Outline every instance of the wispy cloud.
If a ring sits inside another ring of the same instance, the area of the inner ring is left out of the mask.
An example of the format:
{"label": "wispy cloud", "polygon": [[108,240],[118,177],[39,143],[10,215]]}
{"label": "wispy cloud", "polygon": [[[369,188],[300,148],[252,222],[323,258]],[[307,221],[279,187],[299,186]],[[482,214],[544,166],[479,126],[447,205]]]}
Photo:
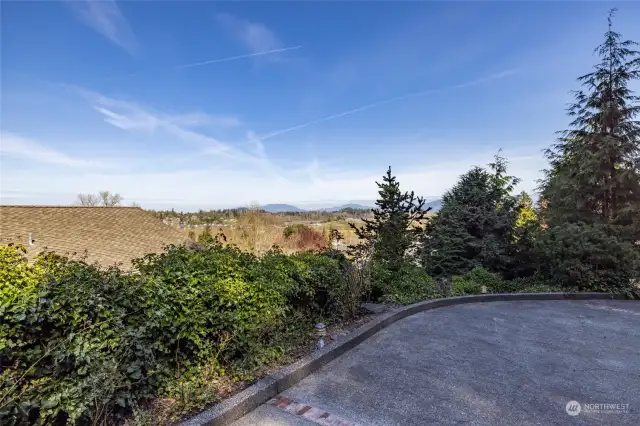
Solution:
{"label": "wispy cloud", "polygon": [[[304,200],[313,200],[317,203],[326,203],[328,198],[332,199],[331,203],[325,206],[341,204],[349,200],[373,200],[377,197],[375,182],[384,173],[384,169],[376,170],[369,168],[345,171],[323,169],[322,164],[314,160],[303,169],[287,172],[275,178],[264,169],[252,167],[222,169],[207,167],[190,167],[173,171],[149,170],[132,170],[128,172],[108,173],[100,170],[83,168],[73,168],[62,171],[44,167],[19,167],[3,173],[3,184],[0,188],[0,200],[27,204],[41,204],[45,202],[53,204],[70,204],[78,193],[92,192],[105,188],[122,194],[129,200],[140,202],[146,208],[172,208],[196,210],[200,208],[243,206],[254,200],[262,204],[281,202],[296,204]],[[415,190],[417,194],[438,196],[455,183],[460,175],[474,165],[483,166],[492,160],[493,152],[478,152],[464,155],[454,161],[415,163],[409,167],[398,167],[393,169],[403,189]],[[535,179],[545,162],[541,156],[537,161],[526,158],[511,158],[511,166],[515,174],[524,179],[520,189],[531,190],[535,185]],[[512,157],[511,152],[507,151],[505,155]]]}
{"label": "wispy cloud", "polygon": [[518,70],[508,70],[459,84],[435,89],[431,89],[398,96],[362,106],[349,110],[294,126],[269,133],[259,139],[264,140],[310,126],[316,124],[375,108],[400,101],[424,96],[437,93],[448,90],[452,90],[474,86],[494,80],[506,77],[518,72]]}
{"label": "wispy cloud", "polygon": [[122,13],[114,0],[82,0],[68,3],[80,20],[82,22],[124,49],[129,53],[133,54],[137,52],[139,48],[138,42],[128,22]]}
{"label": "wispy cloud", "polygon": [[262,24],[253,22],[224,13],[217,13],[216,18],[217,22],[237,40],[246,47],[253,53],[282,49],[283,44],[273,31]]}
{"label": "wispy cloud", "polygon": [[207,126],[220,127],[233,127],[238,126],[242,123],[237,117],[224,115],[212,115],[199,112],[173,115],[153,113],[131,103],[116,100],[101,96],[98,96],[93,108],[104,116],[107,123],[124,130],[143,130],[151,133],[165,126],[170,125],[187,128]]}
{"label": "wispy cloud", "polygon": [[39,143],[10,133],[2,132],[0,135],[0,152],[3,156],[19,158],[40,163],[73,167],[98,167],[101,163],[85,159],[72,157],[56,150],[50,148]]}
{"label": "wispy cloud", "polygon": [[242,124],[241,120],[237,117],[230,115],[213,115],[200,112],[193,112],[195,113],[180,114],[169,116],[166,119],[170,122],[179,126],[192,127],[210,126],[221,127],[235,127]]}
{"label": "wispy cloud", "polygon": [[91,103],[92,108],[104,117],[104,121],[118,128],[128,131],[139,131],[150,133],[160,132],[198,149],[205,154],[220,157],[226,161],[232,161],[251,164],[267,168],[273,167],[263,150],[259,153],[243,150],[236,146],[205,133],[193,129],[206,124],[213,126],[236,126],[241,124],[240,120],[232,116],[218,116],[201,113],[181,114],[170,114],[154,111],[143,107],[133,102],[111,98],[98,93],[76,88],[72,88]]}

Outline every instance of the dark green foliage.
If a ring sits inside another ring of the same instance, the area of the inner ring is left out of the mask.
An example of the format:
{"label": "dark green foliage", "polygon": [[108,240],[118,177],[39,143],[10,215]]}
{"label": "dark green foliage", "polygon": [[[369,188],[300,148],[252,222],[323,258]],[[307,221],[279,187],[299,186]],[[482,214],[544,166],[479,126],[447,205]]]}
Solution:
{"label": "dark green foliage", "polygon": [[[639,98],[628,88],[632,81],[640,79],[640,52],[632,50],[637,43],[630,41],[622,41],[620,35],[612,30],[613,10],[609,17],[609,26],[604,43],[596,48],[595,52],[601,59],[594,71],[578,78],[585,89],[574,92],[576,102],[568,108],[568,115],[573,118],[569,129],[562,132],[559,141],[546,152],[551,168],[547,172],[542,186],[544,205],[544,220],[550,226],[571,222],[584,222],[590,224],[628,224],[630,209],[637,212],[640,201],[640,175],[638,170],[640,155],[640,123],[636,120],[640,111]],[[639,235],[629,236],[638,239]]]}
{"label": "dark green foliage", "polygon": [[629,279],[638,276],[639,270],[636,260],[640,249],[636,242],[640,241],[640,169],[640,123],[637,118],[640,111],[639,98],[628,87],[640,78],[640,52],[633,50],[637,43],[630,41],[622,41],[620,34],[612,30],[613,10],[609,17],[609,27],[603,44],[594,50],[602,60],[592,72],[579,78],[584,88],[575,93],[575,103],[568,108],[568,115],[573,118],[569,129],[562,132],[559,141],[547,151],[550,167],[542,184],[542,216],[544,225],[549,229],[540,236],[539,248],[548,274],[566,276],[568,280],[584,289],[629,289]]}
{"label": "dark green foliage", "polygon": [[295,254],[289,257],[296,271],[293,275],[296,285],[295,284],[296,293],[290,302],[295,306],[312,310],[315,315],[330,316],[331,308],[335,306],[335,301],[329,292],[340,286],[343,279],[340,260],[327,256],[319,255],[315,252],[310,251]]}
{"label": "dark green foliage", "polygon": [[559,278],[550,279],[542,275],[537,274],[532,276],[517,278],[509,281],[505,281],[502,292],[509,293],[509,292],[518,293],[562,292],[576,292],[580,291],[577,287],[568,285],[566,282],[562,282]]}
{"label": "dark green foliage", "polygon": [[[7,307],[4,293],[0,311],[0,321],[3,331],[0,337],[0,357],[4,371],[0,388],[0,419],[3,424],[18,423],[27,417],[40,418],[39,425],[68,421],[89,421],[91,412],[114,416],[122,415],[132,392],[144,395],[151,382],[142,378],[153,368],[152,349],[144,345],[144,333],[140,327],[145,315],[145,290],[136,277],[124,275],[115,268],[100,270],[80,262],[70,262],[54,256],[46,256],[37,280],[25,286],[18,285],[11,292],[15,300]],[[29,269],[24,261],[17,268]],[[8,283],[3,281],[0,285],[5,289]]]}
{"label": "dark green foliage", "polygon": [[163,253],[150,255],[134,262],[134,271],[123,272],[115,268],[106,269],[48,254],[31,266],[15,247],[1,247],[0,256],[0,421],[3,425],[20,424],[30,418],[37,424],[86,424],[116,421],[131,414],[131,410],[153,397],[164,396],[180,399],[180,395],[191,395],[196,404],[211,403],[216,398],[215,387],[204,382],[216,383],[216,376],[250,381],[260,368],[282,357],[291,343],[312,329],[315,321],[348,316],[358,313],[346,305],[350,297],[358,307],[363,295],[354,293],[346,282],[347,260],[337,252],[310,252],[287,256],[275,249],[259,257],[213,240],[191,248],[170,246]]}
{"label": "dark green foliage", "polygon": [[422,264],[432,276],[463,274],[476,267],[484,267],[490,270],[502,273],[507,270],[512,261],[510,256],[519,209],[519,199],[510,194],[518,180],[506,174],[506,160],[496,155],[496,161],[490,165],[492,173],[477,166],[461,176],[457,184],[444,195],[442,208],[428,223],[424,232],[421,253]]}
{"label": "dark green foliage", "polygon": [[549,228],[537,242],[537,250],[541,257],[541,272],[562,281],[567,285],[576,287],[582,291],[599,291],[625,293],[632,297],[633,293],[629,281],[637,277],[640,270],[640,254],[637,248],[630,243],[619,238],[616,228],[611,226],[579,223],[570,223]]}
{"label": "dark green foliage", "polygon": [[452,295],[457,296],[469,294],[481,294],[483,286],[486,290],[486,293],[498,293],[502,292],[505,286],[505,281],[497,274],[490,272],[483,268],[476,268],[461,276],[456,275],[451,278],[452,286]]}
{"label": "dark green foliage", "polygon": [[453,276],[451,279],[451,291],[449,295],[458,296],[463,295],[482,294],[483,286],[487,293],[524,293],[547,292],[576,291],[580,290],[576,287],[568,285],[560,279],[550,280],[540,275],[535,275],[507,280],[503,279],[500,275],[490,272],[483,268],[476,268],[463,275],[459,276]]}
{"label": "dark green foliage", "polygon": [[[421,223],[429,209],[424,208],[425,200],[421,197],[416,197],[414,192],[401,192],[399,183],[393,175],[390,166],[381,183],[377,182],[379,198],[376,202],[376,208],[372,209],[373,219],[363,218],[364,226],[360,227],[349,224],[361,241],[358,245],[350,247],[351,255],[359,261],[371,261],[373,289],[372,295],[376,298],[386,295],[393,298],[408,291],[404,288],[408,284],[412,289],[409,293],[422,294],[422,289],[416,293],[413,289],[418,285],[413,278],[406,278],[407,273],[412,269],[408,264],[412,261],[413,253],[417,240],[417,236],[422,232]],[[429,281],[424,281],[425,291],[429,285]],[[417,296],[408,296],[409,300]]]}
{"label": "dark green foliage", "polygon": [[408,263],[403,264],[398,271],[392,271],[379,263],[373,263],[372,279],[376,286],[376,290],[381,292],[380,301],[387,303],[402,304],[409,304],[432,298],[436,298],[441,296],[436,287],[435,282],[431,277],[429,277],[424,269],[418,266]]}
{"label": "dark green foliage", "polygon": [[383,177],[382,183],[377,182],[379,198],[376,202],[376,208],[372,209],[373,219],[363,218],[364,226],[360,227],[350,224],[355,233],[363,242],[360,247],[355,249],[360,249],[364,247],[370,251],[373,261],[381,264],[391,271],[398,271],[407,260],[408,251],[413,245],[417,236],[421,231],[420,222],[425,216],[428,210],[424,209],[425,200],[421,197],[416,197],[414,192],[401,192],[399,184],[389,167],[388,171]]}

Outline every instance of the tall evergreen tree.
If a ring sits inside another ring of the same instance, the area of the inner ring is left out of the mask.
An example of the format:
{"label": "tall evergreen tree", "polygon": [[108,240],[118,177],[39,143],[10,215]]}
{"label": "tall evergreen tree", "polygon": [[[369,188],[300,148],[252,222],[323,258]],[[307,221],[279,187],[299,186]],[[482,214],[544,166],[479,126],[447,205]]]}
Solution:
{"label": "tall evergreen tree", "polygon": [[491,172],[480,167],[475,167],[460,177],[458,183],[444,195],[442,207],[427,225],[423,236],[422,253],[422,263],[429,273],[436,276],[462,274],[476,267],[484,267],[493,271],[504,273],[510,263],[510,254],[515,224],[518,216],[518,198],[511,194],[519,179],[507,175],[507,161],[497,154],[495,162],[490,164]]}
{"label": "tall evergreen tree", "polygon": [[376,208],[372,209],[373,219],[362,218],[364,225],[360,227],[350,224],[355,233],[361,241],[359,245],[350,247],[352,252],[359,256],[363,256],[364,252],[369,252],[373,260],[392,272],[398,271],[406,260],[410,249],[422,231],[421,222],[429,209],[425,209],[425,200],[421,197],[417,197],[413,192],[401,192],[399,183],[389,168],[381,183],[377,182],[379,196],[376,202]]}
{"label": "tall evergreen tree", "polygon": [[[631,41],[622,41],[621,35],[612,29],[612,19],[616,10],[611,10],[608,19],[608,27],[604,42],[596,48],[595,52],[601,59],[592,72],[577,78],[584,89],[574,92],[575,101],[568,109],[568,115],[573,118],[569,129],[562,131],[558,142],[545,152],[551,167],[547,172],[542,187],[542,197],[545,203],[544,218],[548,226],[569,222],[581,222],[592,224],[630,225],[632,217],[639,212],[640,194],[640,123],[637,119],[640,109],[639,98],[629,88],[631,81],[640,79],[640,52],[633,49],[638,43]],[[638,239],[639,234],[627,236]]]}
{"label": "tall evergreen tree", "polygon": [[611,10],[604,42],[594,50],[601,59],[592,72],[578,78],[583,90],[574,91],[575,101],[566,111],[573,120],[568,129],[562,132],[556,144],[546,151],[550,166],[542,183],[541,214],[545,230],[538,244],[544,266],[549,274],[561,277],[584,288],[625,289],[638,270],[640,258],[638,242],[640,237],[640,123],[637,118],[640,111],[640,99],[629,87],[634,80],[640,79],[640,52],[634,49],[637,43],[629,40],[623,41],[621,35],[613,30],[612,20],[616,10]]}

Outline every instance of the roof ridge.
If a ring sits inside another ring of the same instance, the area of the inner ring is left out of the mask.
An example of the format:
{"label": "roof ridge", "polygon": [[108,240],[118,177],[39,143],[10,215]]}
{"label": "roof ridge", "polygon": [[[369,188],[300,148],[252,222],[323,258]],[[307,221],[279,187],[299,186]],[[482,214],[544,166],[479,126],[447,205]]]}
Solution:
{"label": "roof ridge", "polygon": [[15,206],[0,206],[0,244],[4,245],[11,242],[24,244],[32,242],[27,249],[29,258],[32,258],[46,246],[49,250],[59,253],[74,252],[81,253],[86,250],[91,261],[97,260],[104,265],[111,264],[115,261],[129,264],[132,259],[139,258],[149,253],[160,253],[166,245],[188,243],[190,239],[186,232],[174,228],[165,223],[151,212],[135,207],[77,206],[40,206],[19,205]]}
{"label": "roof ridge", "polygon": [[134,206],[80,206],[58,205],[0,205],[0,208],[6,207],[17,208],[58,208],[81,209],[88,209],[92,208],[97,209],[136,209],[145,210],[140,207]]}

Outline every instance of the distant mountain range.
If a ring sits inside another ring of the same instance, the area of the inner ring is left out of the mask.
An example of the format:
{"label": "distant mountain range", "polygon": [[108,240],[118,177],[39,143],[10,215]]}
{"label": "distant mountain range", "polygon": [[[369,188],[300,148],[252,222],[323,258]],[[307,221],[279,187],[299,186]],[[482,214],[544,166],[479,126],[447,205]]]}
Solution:
{"label": "distant mountain range", "polygon": [[306,211],[295,206],[287,204],[267,204],[260,207],[265,211],[271,213],[294,212],[302,212]]}
{"label": "distant mountain range", "polygon": [[[287,204],[267,204],[261,207],[263,210],[270,213],[297,212],[313,211],[332,212],[338,212],[343,209],[368,210],[372,208],[371,206],[353,203],[349,203],[347,204],[324,208],[309,209],[305,210],[293,205]],[[425,207],[431,207],[431,212],[435,212],[439,211],[442,205],[442,199],[433,199],[425,204]],[[370,204],[374,204],[373,200]]]}
{"label": "distant mountain range", "polygon": [[293,212],[318,211],[329,212],[339,212],[340,210],[348,208],[355,209],[367,210],[371,208],[371,207],[363,205],[351,203],[333,207],[312,209],[305,210],[293,205],[285,204],[268,204],[261,207],[264,211],[272,213]]}
{"label": "distant mountain range", "polygon": [[343,209],[348,209],[346,208],[357,210],[369,210],[373,207],[360,204],[350,203],[342,205],[333,207],[319,209],[319,211],[332,212],[338,212]]}

